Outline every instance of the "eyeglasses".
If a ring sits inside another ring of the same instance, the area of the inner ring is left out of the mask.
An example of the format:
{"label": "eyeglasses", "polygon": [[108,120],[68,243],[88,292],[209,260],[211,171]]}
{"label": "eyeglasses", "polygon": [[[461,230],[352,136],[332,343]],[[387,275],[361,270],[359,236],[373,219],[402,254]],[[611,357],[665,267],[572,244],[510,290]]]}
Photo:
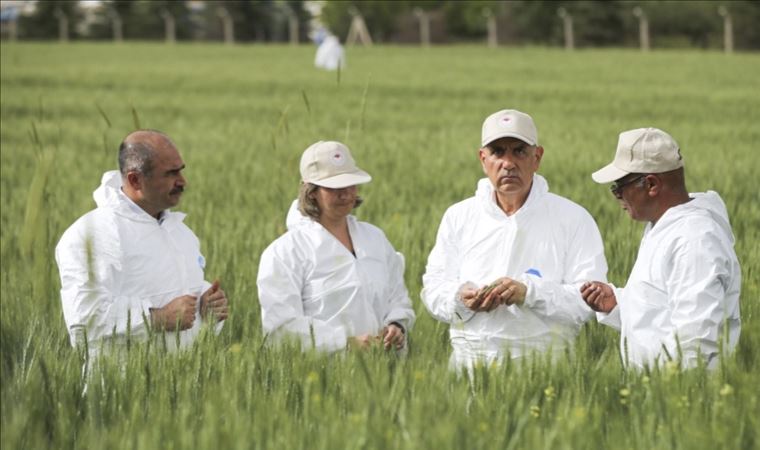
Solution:
{"label": "eyeglasses", "polygon": [[610,188],[611,193],[618,199],[622,199],[622,191],[624,187],[633,183],[647,176],[647,174],[641,174],[633,178],[623,182],[617,182],[611,185]]}

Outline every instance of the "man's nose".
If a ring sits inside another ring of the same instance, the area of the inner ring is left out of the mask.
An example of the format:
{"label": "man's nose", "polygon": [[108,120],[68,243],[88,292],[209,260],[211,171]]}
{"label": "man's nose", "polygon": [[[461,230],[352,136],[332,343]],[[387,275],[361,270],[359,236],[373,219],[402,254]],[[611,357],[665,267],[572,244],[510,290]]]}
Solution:
{"label": "man's nose", "polygon": [[511,170],[515,168],[516,166],[513,160],[513,158],[511,154],[507,153],[500,159],[501,163],[501,167],[502,169]]}
{"label": "man's nose", "polygon": [[187,183],[185,177],[180,173],[175,183],[176,185],[184,187]]}

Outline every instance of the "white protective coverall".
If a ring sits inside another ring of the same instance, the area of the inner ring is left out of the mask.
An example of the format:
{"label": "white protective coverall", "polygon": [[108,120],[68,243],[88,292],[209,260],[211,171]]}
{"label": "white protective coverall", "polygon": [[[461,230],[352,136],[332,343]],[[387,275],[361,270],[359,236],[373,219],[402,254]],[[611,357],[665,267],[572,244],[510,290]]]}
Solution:
{"label": "white protective coverall", "polygon": [[[56,258],[61,278],[61,294],[64,316],[73,346],[83,344],[85,333],[91,357],[96,355],[101,347],[107,348],[112,343],[118,346],[125,344],[128,334],[132,339],[145,340],[149,335],[144,318],[150,319],[149,308],[161,308],[175,298],[184,295],[200,296],[212,285],[204,280],[205,259],[201,253],[198,239],[183,222],[185,213],[164,211],[160,222],[131,201],[121,190],[122,179],[119,171],[109,171],[103,175],[101,185],[93,194],[97,207],[80,218],[64,232],[56,248]],[[177,333],[168,333],[165,340],[169,349],[189,345],[200,331],[202,322],[198,312],[192,328]],[[221,329],[222,323],[218,323],[216,331]]]}
{"label": "white protective coverall", "polygon": [[[582,324],[592,316],[592,311],[581,298],[579,287],[587,280],[606,279],[607,268],[602,241],[595,222],[585,209],[569,200],[548,192],[548,184],[544,178],[535,173],[530,193],[525,203],[514,215],[508,216],[496,205],[494,189],[489,179],[480,179],[475,196],[451,206],[444,215],[423,278],[422,300],[435,318],[450,323],[450,337],[453,349],[451,364],[454,369],[469,368],[477,362],[500,362],[508,353],[513,358],[526,356],[532,352],[559,351],[571,346]],[[528,286],[524,305],[499,306],[491,312],[474,312],[465,307],[458,297],[459,289],[468,282],[481,287],[504,275],[517,280]]]}
{"label": "white protective coverall", "polygon": [[345,68],[345,55],[344,50],[337,37],[328,34],[320,44],[317,50],[315,58],[315,67],[328,70],[336,70],[339,68]]}
{"label": "white protective coverall", "polygon": [[614,288],[618,306],[608,314],[597,313],[598,321],[621,330],[621,353],[629,366],[639,368],[678,359],[680,346],[681,363],[684,368],[696,366],[700,352],[709,369],[717,367],[721,339],[725,343],[724,352],[730,353],[738,342],[741,326],[739,301],[741,281],[741,271],[734,249],[734,239],[725,205],[716,192],[690,194],[693,200],[667,210],[653,227],[650,223],[646,226],[636,261],[625,288]]}
{"label": "white protective coverall", "polygon": [[346,347],[348,338],[368,333],[377,335],[390,323],[397,322],[404,328],[407,337],[414,323],[415,316],[404,282],[404,260],[402,254],[396,252],[381,230],[373,225],[359,221],[352,215],[346,217],[356,256],[352,255],[337,239],[319,223],[299,215],[295,201],[288,216],[289,231],[267,247],[261,256],[257,281],[264,333],[276,340],[289,336],[297,337],[304,348],[311,348],[313,343],[318,350],[333,352]]}

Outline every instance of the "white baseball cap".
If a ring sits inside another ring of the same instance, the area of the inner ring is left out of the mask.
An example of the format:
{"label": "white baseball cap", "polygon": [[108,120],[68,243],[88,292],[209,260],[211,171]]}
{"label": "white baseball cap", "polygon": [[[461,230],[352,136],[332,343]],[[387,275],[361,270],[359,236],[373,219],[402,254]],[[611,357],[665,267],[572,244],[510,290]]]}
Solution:
{"label": "white baseball cap", "polygon": [[337,141],[319,141],[308,147],[302,155],[300,163],[300,170],[302,181],[324,187],[338,189],[370,182],[372,178],[369,174],[357,167],[348,147]]}
{"label": "white baseball cap", "polygon": [[592,174],[592,179],[598,183],[609,183],[617,180],[631,173],[664,173],[684,166],[678,143],[668,133],[656,128],[641,128],[620,132],[616,153],[613,162]]}
{"label": "white baseball cap", "polygon": [[530,145],[537,145],[538,141],[536,127],[531,116],[516,110],[502,110],[488,116],[485,120],[482,127],[482,140],[481,147],[485,147],[492,142],[503,137],[514,137]]}

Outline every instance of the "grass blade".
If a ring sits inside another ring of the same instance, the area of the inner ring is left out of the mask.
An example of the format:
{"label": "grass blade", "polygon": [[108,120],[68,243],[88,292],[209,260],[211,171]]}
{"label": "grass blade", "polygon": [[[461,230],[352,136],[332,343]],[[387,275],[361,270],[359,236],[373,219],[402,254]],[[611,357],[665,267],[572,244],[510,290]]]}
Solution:
{"label": "grass blade", "polygon": [[131,109],[134,127],[135,130],[139,130],[142,129],[141,126],[138,114],[134,106],[132,106]]}

